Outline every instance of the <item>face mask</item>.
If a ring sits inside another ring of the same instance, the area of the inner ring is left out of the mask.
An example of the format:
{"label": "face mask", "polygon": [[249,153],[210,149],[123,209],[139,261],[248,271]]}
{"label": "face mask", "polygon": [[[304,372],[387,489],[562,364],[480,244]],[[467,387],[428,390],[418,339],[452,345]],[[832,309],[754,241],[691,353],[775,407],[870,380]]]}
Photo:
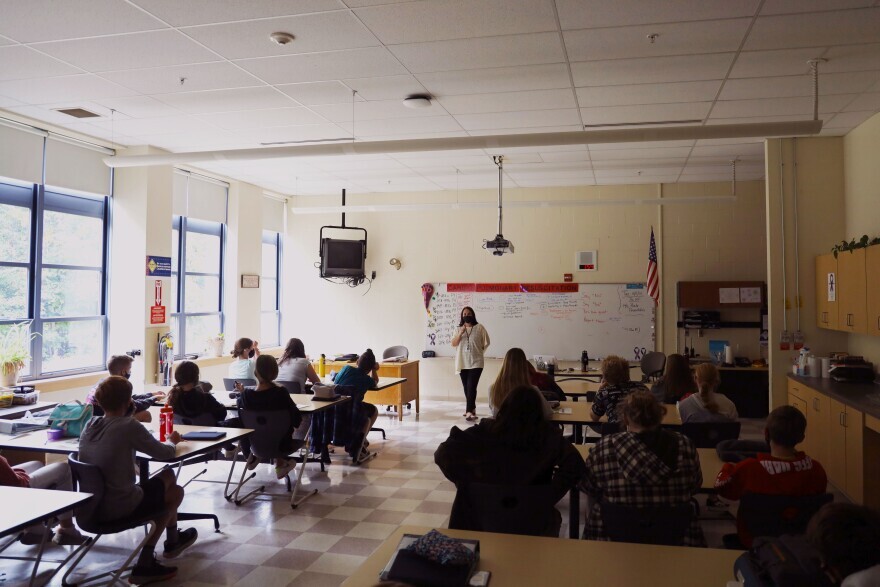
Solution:
{"label": "face mask", "polygon": [[128,372],[124,374],[125,379],[128,380],[130,379],[132,373]]}
{"label": "face mask", "polygon": [[463,318],[464,323],[472,325],[476,324],[476,321],[474,316],[473,316],[468,315]]}
{"label": "face mask", "polygon": [[249,358],[253,358],[255,355],[255,350],[253,349],[252,348],[249,352],[248,356]]}

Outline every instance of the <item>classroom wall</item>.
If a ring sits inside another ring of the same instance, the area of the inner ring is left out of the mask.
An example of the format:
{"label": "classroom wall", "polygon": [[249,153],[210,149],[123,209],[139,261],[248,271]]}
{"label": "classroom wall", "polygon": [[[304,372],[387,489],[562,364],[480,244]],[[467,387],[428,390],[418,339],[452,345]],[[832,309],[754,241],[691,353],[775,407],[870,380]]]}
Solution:
{"label": "classroom wall", "polygon": [[[798,329],[798,273],[800,282],[800,329],[805,336],[805,344],[816,356],[828,356],[829,351],[847,350],[847,334],[818,328],[816,324],[815,257],[829,251],[833,243],[840,240],[845,229],[843,140],[840,136],[819,138],[773,139],[766,141],[765,163],[766,167],[766,192],[769,334],[771,401],[773,408],[787,402],[787,385],[786,374],[791,372],[792,359],[798,352],[792,347],[786,351],[780,350],[779,341],[786,319],[789,332],[793,334]],[[795,203],[795,167],[797,171],[797,203]]]}
{"label": "classroom wall", "polygon": [[[880,235],[880,161],[877,156],[880,151],[880,113],[869,119],[846,135],[843,141],[844,156],[846,225],[845,232],[838,240],[858,238],[865,234],[872,238]],[[865,355],[866,359],[880,366],[880,338],[866,335],[852,334],[848,335],[849,353]]]}
{"label": "classroom wall", "polygon": [[[599,283],[645,281],[649,232],[654,225],[663,282],[662,303],[658,311],[658,349],[676,350],[675,281],[722,278],[733,273],[736,279],[765,279],[763,182],[738,183],[740,197],[736,203],[679,205],[663,207],[648,205],[505,209],[503,234],[514,243],[517,253],[496,258],[481,249],[482,240],[495,236],[497,225],[496,209],[346,214],[346,224],[368,229],[367,274],[376,269],[377,275],[368,292],[367,283],[355,289],[322,281],[314,265],[318,260],[319,230],[322,225],[340,225],[340,215],[301,215],[289,213],[285,262],[285,335],[303,338],[308,354],[360,352],[369,347],[378,353],[390,345],[403,344],[417,357],[422,351],[426,316],[419,287],[425,282],[472,281],[487,282],[538,281],[560,282],[565,272],[575,273],[575,281]],[[678,185],[593,186],[537,189],[505,189],[504,200],[541,200],[681,197],[730,194],[730,183]],[[496,201],[496,190],[402,194],[348,195],[350,205],[414,202]],[[462,393],[450,359],[439,358],[421,361],[421,393],[427,397],[457,399]],[[575,251],[597,249],[599,271],[588,273],[573,272]],[[740,343],[743,354],[758,355],[756,332],[724,336]],[[291,206],[336,205],[339,198],[295,197]],[[497,372],[497,362],[490,360],[479,389],[482,397]],[[403,262],[399,272],[387,263],[394,256]],[[698,350],[707,353],[709,335],[698,342]],[[502,356],[507,349],[489,347],[489,356]]]}

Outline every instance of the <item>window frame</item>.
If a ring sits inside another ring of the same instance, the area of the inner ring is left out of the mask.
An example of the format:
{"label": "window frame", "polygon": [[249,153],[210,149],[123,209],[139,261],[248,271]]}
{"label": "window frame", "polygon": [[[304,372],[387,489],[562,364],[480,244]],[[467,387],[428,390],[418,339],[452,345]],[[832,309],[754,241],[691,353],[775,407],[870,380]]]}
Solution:
{"label": "window frame", "polygon": [[[282,280],[281,270],[282,264],[282,244],[281,233],[267,230],[262,231],[261,249],[263,244],[270,244],[275,245],[276,249],[275,262],[275,308],[271,310],[266,310],[261,307],[261,317],[265,314],[274,314],[276,318],[277,338],[277,345],[282,345],[281,330],[281,321],[282,317],[281,312],[281,308],[282,290],[281,286]],[[261,268],[261,288],[265,282],[265,276],[262,275],[262,266]],[[261,337],[265,337],[265,334],[261,333]]]}
{"label": "window frame", "polygon": [[[227,229],[225,224],[201,220],[177,215],[172,218],[172,231],[178,230],[178,253],[176,267],[172,266],[172,277],[177,279],[177,291],[173,292],[176,297],[177,312],[170,313],[170,319],[177,321],[177,337],[174,341],[176,359],[184,359],[187,355],[200,355],[205,349],[187,352],[186,345],[186,318],[204,316],[219,316],[220,332],[223,332],[225,324],[225,296],[224,287],[226,243],[226,233]],[[220,248],[218,273],[195,272],[186,270],[186,246],[187,236],[189,232],[219,237]],[[218,311],[207,311],[187,312],[185,304],[186,276],[205,276],[218,278],[219,288],[217,304]]]}

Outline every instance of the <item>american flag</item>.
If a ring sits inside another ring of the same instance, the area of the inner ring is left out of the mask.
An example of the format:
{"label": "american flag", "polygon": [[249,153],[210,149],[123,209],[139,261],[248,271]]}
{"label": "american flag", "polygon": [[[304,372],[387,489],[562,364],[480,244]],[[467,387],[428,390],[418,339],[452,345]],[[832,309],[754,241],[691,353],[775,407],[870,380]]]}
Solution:
{"label": "american flag", "polygon": [[649,295],[653,298],[656,305],[659,301],[659,282],[656,247],[653,229],[652,227],[651,232],[648,257],[647,276],[647,286]]}

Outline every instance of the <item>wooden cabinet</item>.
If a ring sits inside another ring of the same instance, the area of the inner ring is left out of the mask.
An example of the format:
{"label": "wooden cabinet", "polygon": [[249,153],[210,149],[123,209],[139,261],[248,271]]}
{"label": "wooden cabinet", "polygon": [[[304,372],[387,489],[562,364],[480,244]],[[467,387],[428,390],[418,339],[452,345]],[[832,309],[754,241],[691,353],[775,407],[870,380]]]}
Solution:
{"label": "wooden cabinet", "polygon": [[867,333],[867,315],[866,272],[866,249],[859,249],[852,252],[840,252],[837,259],[838,275],[838,328],[843,331],[855,333]]}
{"label": "wooden cabinet", "polygon": [[864,435],[864,416],[861,412],[833,399],[829,398],[831,417],[829,424],[828,447],[831,452],[826,470],[832,483],[847,494],[850,499],[857,503],[864,503],[864,459],[863,455]]}
{"label": "wooden cabinet", "polygon": [[865,249],[866,258],[865,260],[866,282],[867,318],[867,332],[875,336],[880,335],[880,246],[872,246]]}
{"label": "wooden cabinet", "polygon": [[[817,324],[820,328],[837,329],[838,323],[837,278],[837,259],[831,254],[817,256],[815,261],[816,269],[816,300]],[[833,275],[833,284],[835,296],[835,301],[829,301],[829,275]]]}
{"label": "wooden cabinet", "polygon": [[789,404],[801,411],[807,419],[807,427],[804,440],[798,448],[824,465],[830,457],[828,439],[829,428],[828,423],[831,416],[830,398],[796,382],[789,380]]}

